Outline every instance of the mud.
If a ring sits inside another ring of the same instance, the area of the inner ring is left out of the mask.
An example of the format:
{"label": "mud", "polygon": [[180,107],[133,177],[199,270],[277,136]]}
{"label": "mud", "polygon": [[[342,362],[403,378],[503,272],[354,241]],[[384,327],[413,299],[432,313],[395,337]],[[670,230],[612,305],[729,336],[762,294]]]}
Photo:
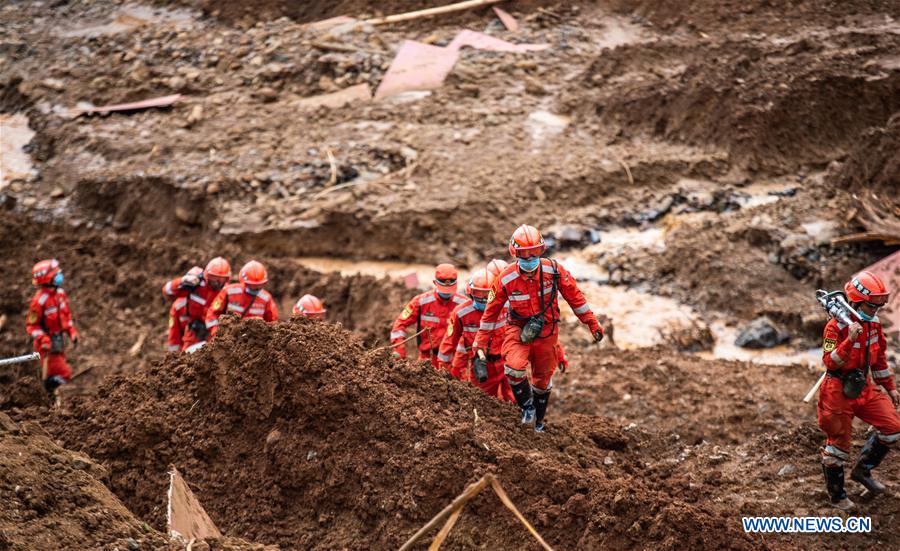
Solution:
{"label": "mud", "polygon": [[[77,0],[46,5],[18,2],[0,6],[0,107],[4,131],[0,198],[0,357],[25,353],[32,345],[22,331],[31,265],[42,257],[59,257],[85,342],[69,356],[79,377],[63,391],[61,410],[48,411],[32,365],[0,371],[0,408],[24,423],[36,420],[64,446],[89,454],[109,475],[102,480],[122,502],[113,529],[84,537],[86,549],[120,546],[138,518],[160,529],[167,462],[176,463],[226,534],[287,548],[394,548],[481,473],[494,471],[529,518],[556,548],[896,548],[898,501],[889,495],[862,506],[877,524],[872,536],[743,536],[741,514],[825,515],[814,407],[799,401],[815,380],[823,314],[811,299],[815,288],[839,288],[850,274],[897,250],[878,241],[839,245],[831,239],[873,229],[863,202],[882,204],[886,222],[897,223],[897,145],[900,134],[900,11],[895,1],[726,1],[505,2],[522,29],[512,34],[486,8],[398,25],[317,30],[306,23],[338,15],[365,17],[423,7],[414,1],[250,2]],[[391,321],[409,297],[428,285],[431,265],[450,260],[467,273],[493,257],[507,258],[508,234],[523,221],[542,227],[554,254],[579,277],[596,310],[612,316],[620,348],[593,345],[586,332],[567,317],[562,330],[572,369],[556,376],[549,432],[538,439],[514,426],[514,410],[414,363],[390,369],[373,349],[385,345]],[[311,292],[325,299],[330,324],[298,322],[230,324],[217,344],[190,358],[163,355],[166,307],[158,292],[163,282],[219,254],[237,268],[252,257],[265,262],[283,319],[298,296]],[[464,27],[517,43],[550,44],[548,51],[517,54],[464,49],[442,88],[380,100],[310,108],[308,98],[364,84],[374,90],[404,39],[444,46]],[[491,496],[474,501],[447,542],[450,548],[509,548],[535,545]],[[791,333],[790,346],[751,354],[730,345],[737,330],[764,315]],[[15,476],[42,476],[60,509],[107,491],[55,470],[26,470]],[[77,108],[177,94],[186,96],[170,108],[77,117]],[[78,546],[31,522],[21,528],[50,546]],[[890,454],[878,475],[896,487],[896,457]],[[2,516],[6,540],[20,546],[24,533]],[[147,339],[134,357],[127,351],[145,334]]]}
{"label": "mud", "polygon": [[[392,548],[398,545],[481,473],[495,472],[517,504],[552,544],[563,549],[654,545],[674,549],[698,543],[748,549],[756,546],[710,511],[683,502],[656,485],[646,486],[632,470],[639,465],[628,449],[630,439],[617,425],[601,417],[573,416],[540,438],[516,426],[512,406],[498,402],[424,364],[403,363],[389,368],[385,354],[369,354],[350,334],[320,322],[301,320],[273,326],[251,321],[225,324],[219,338],[199,353],[158,363],[136,375],[113,378],[99,388],[97,398],[72,402],[69,412],[46,418],[47,425],[71,428],[55,433],[68,447],[89,451],[110,470],[110,486],[138,514],[155,524],[161,522],[160,502],[167,481],[165,465],[173,463],[196,485],[196,493],[222,531],[287,548]],[[457,548],[528,546],[529,536],[499,504],[485,496],[473,501],[447,545]],[[693,527],[689,532],[669,522],[674,514]],[[129,454],[133,448],[153,449],[153,454]],[[611,455],[617,466],[603,463]]]}

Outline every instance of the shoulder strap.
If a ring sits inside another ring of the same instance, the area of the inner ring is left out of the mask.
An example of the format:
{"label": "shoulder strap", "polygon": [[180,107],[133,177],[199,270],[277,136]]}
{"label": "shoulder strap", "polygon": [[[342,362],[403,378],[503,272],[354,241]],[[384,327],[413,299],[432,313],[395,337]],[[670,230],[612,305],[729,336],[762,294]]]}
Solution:
{"label": "shoulder strap", "polygon": [[868,374],[870,367],[870,340],[871,322],[866,322],[865,327],[866,328],[865,335],[866,344],[865,347],[865,364],[863,373],[864,379],[868,379]]}

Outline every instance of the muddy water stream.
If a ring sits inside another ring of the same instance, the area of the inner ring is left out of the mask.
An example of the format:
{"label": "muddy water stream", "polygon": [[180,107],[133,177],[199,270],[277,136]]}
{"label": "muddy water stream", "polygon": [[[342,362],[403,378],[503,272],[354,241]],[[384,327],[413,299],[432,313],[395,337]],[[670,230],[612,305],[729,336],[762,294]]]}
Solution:
{"label": "muddy water stream", "polygon": [[[710,211],[692,212],[685,211],[668,215],[656,223],[640,229],[616,227],[600,230],[600,241],[578,250],[564,251],[554,256],[573,274],[596,312],[605,314],[614,320],[616,345],[625,349],[643,348],[663,344],[675,334],[696,334],[708,329],[715,341],[711,350],[697,354],[707,359],[724,359],[776,365],[818,365],[820,349],[800,349],[784,346],[763,350],[744,349],[734,344],[740,329],[729,324],[724,315],[708,314],[704,316],[690,307],[673,299],[642,290],[610,284],[610,275],[605,267],[608,259],[624,254],[645,255],[665,251],[668,229],[706,218],[729,215]],[[430,265],[377,261],[355,261],[327,258],[299,258],[297,263],[315,270],[325,272],[339,272],[345,275],[360,274],[401,279],[411,288],[425,289],[430,287],[434,267]],[[790,193],[791,185],[781,182],[762,182],[735,190],[734,200],[742,211],[777,201]],[[682,186],[689,196],[706,194],[722,186],[711,182],[684,180]],[[570,307],[563,305],[563,314],[566,319],[576,321]],[[460,290],[468,277],[468,272],[460,271]]]}
{"label": "muddy water stream", "polygon": [[[579,250],[562,252],[554,256],[575,276],[596,313],[608,315],[614,321],[616,345],[625,349],[643,348],[663,344],[675,334],[709,330],[715,340],[712,350],[699,353],[704,358],[734,360],[776,365],[816,365],[819,361],[820,349],[797,349],[785,346],[764,350],[743,349],[734,345],[739,329],[727,324],[724,316],[714,314],[705,316],[673,299],[636,289],[609,284],[609,274],[604,267],[606,258],[624,253],[647,254],[665,250],[667,229],[676,226],[694,216],[721,216],[715,213],[703,212],[672,215],[645,229],[615,228],[600,231],[601,241]],[[297,263],[315,270],[325,272],[338,272],[344,275],[363,274],[404,280],[409,288],[430,288],[434,267],[430,265],[377,261],[355,261],[327,258],[299,258]],[[782,192],[788,187],[783,184],[765,184],[741,189],[741,208],[751,208],[779,200],[780,196],[769,192]],[[570,307],[563,305],[563,314],[566,319],[576,321]],[[461,270],[459,282],[461,291],[469,273]]]}

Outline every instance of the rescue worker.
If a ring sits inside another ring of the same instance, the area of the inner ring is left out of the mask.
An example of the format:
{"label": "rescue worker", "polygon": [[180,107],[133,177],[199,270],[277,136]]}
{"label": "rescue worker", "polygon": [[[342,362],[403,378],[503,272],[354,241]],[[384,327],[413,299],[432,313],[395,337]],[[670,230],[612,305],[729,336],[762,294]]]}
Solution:
{"label": "rescue worker", "polygon": [[268,281],[266,268],[259,262],[252,259],[242,267],[239,273],[239,283],[226,285],[219,293],[206,313],[206,327],[209,332],[209,339],[214,337],[218,329],[220,316],[225,313],[235,314],[242,319],[261,318],[268,322],[278,321],[278,310],[274,300],[270,293],[263,288]]}
{"label": "rescue worker", "polygon": [[167,340],[167,349],[171,352],[191,349],[207,340],[208,334],[205,323],[206,312],[215,297],[229,281],[231,276],[231,266],[223,257],[216,257],[209,262],[204,270],[196,266],[190,269],[188,273],[165,284],[163,288],[164,296],[174,299],[169,318],[169,330]]}
{"label": "rescue worker", "polygon": [[[503,270],[493,283],[486,308],[473,346],[478,360],[486,363],[490,336],[508,300],[509,310],[502,353],[505,361],[505,372],[516,400],[521,410],[521,423],[526,424],[534,423],[535,432],[544,431],[544,421],[552,387],[552,377],[559,364],[558,352],[559,294],[567,301],[580,321],[586,324],[597,343],[603,339],[603,330],[572,275],[557,261],[540,257],[547,249],[540,232],[532,226],[523,225],[516,229],[510,240],[509,252],[517,261]],[[531,369],[531,384],[526,377],[529,365]]]}
{"label": "rescue worker", "polygon": [[[845,284],[844,290],[850,304],[863,320],[848,326],[832,318],[825,327],[823,345],[823,361],[827,369],[826,377],[820,388],[817,410],[819,427],[827,434],[827,441],[822,454],[822,460],[827,489],[831,502],[836,508],[847,511],[855,510],[855,504],[848,498],[844,488],[844,464],[850,457],[853,416],[871,425],[876,429],[867,440],[850,474],[851,479],[861,484],[873,495],[883,493],[886,488],[882,483],[872,478],[871,471],[879,465],[887,453],[900,439],[900,416],[895,409],[900,403],[900,393],[896,390],[892,372],[886,361],[886,342],[882,326],[876,312],[888,302],[890,293],[883,282],[873,273],[863,270]],[[880,392],[875,385],[880,385],[887,393]],[[872,380],[867,376],[871,370]]]}
{"label": "rescue worker", "polygon": [[457,293],[457,270],[453,265],[444,263],[437,266],[433,282],[436,289],[414,296],[394,322],[389,338],[394,347],[393,358],[406,358],[406,351],[403,342],[406,337],[406,330],[413,325],[417,334],[421,332],[416,338],[419,360],[430,360],[434,368],[439,368],[438,357],[440,344],[446,331],[447,321],[452,310],[467,299]]}
{"label": "rescue worker", "polygon": [[[493,259],[487,266],[487,270],[491,275],[492,279],[498,276],[500,272],[508,266],[507,262],[501,259]],[[566,356],[561,342],[557,342],[557,356],[559,364],[558,367],[561,372],[565,373],[569,366],[569,363]],[[500,319],[505,320],[507,316],[508,302],[501,314]]]}
{"label": "rescue worker", "polygon": [[164,297],[171,300],[183,296],[187,296],[199,289],[199,294],[205,299],[214,298],[229,281],[231,277],[231,268],[229,262],[221,257],[216,257],[209,262],[204,270],[194,265],[184,276],[171,280],[164,285],[162,290]]}
{"label": "rescue worker", "polygon": [[292,312],[294,316],[302,316],[314,319],[324,319],[327,311],[322,301],[317,297],[310,294],[306,294],[299,299],[297,303],[293,307]]}
{"label": "rescue worker", "polygon": [[38,289],[30,302],[29,311],[26,321],[26,331],[33,340],[34,351],[40,353],[42,369],[41,373],[43,386],[51,399],[59,386],[68,382],[71,377],[71,369],[66,360],[65,353],[65,339],[66,335],[76,347],[79,340],[68,298],[61,286],[65,280],[57,259],[41,260],[32,268],[32,282]]}
{"label": "rescue worker", "polygon": [[448,321],[447,332],[442,341],[438,357],[441,367],[450,371],[453,376],[462,380],[470,381],[489,395],[504,400],[515,401],[504,373],[503,357],[501,353],[504,339],[503,327],[506,323],[506,312],[502,313],[490,340],[487,355],[487,363],[481,372],[474,373],[472,369],[472,347],[489,295],[493,278],[486,269],[480,269],[472,274],[466,291],[470,298],[455,308],[451,313]]}

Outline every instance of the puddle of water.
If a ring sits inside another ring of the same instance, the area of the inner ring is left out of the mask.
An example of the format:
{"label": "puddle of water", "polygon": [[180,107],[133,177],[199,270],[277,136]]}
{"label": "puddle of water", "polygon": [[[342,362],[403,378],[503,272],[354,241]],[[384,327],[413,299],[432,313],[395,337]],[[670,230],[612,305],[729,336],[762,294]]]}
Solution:
{"label": "puddle of water", "polygon": [[[613,319],[615,330],[614,336],[616,344],[622,349],[632,349],[649,347],[663,343],[665,334],[690,329],[698,324],[703,325],[696,313],[688,307],[671,299],[616,286],[600,285],[590,282],[579,282],[579,286],[597,314],[604,314]],[[569,307],[563,307],[564,316],[571,321],[578,320]]]}
{"label": "puddle of water", "polygon": [[531,113],[525,122],[525,127],[536,145],[543,143],[546,139],[557,135],[563,132],[570,122],[569,117],[560,116],[543,110],[539,110]]}
{"label": "puddle of water", "polygon": [[128,4],[115,14],[109,22],[97,24],[89,24],[59,30],[57,34],[62,37],[67,38],[82,37],[89,38],[109,35],[132,30],[144,25],[162,23],[173,23],[179,28],[188,28],[192,24],[195,14],[187,10],[158,8],[134,4]]}
{"label": "puddle of water", "polygon": [[33,166],[31,158],[23,149],[33,138],[36,133],[29,128],[27,117],[19,114],[13,115],[0,114],[0,189],[6,188],[13,180],[31,180],[38,174]]}
{"label": "puddle of water", "polygon": [[784,345],[768,349],[749,349],[738,347],[734,343],[739,333],[738,328],[726,326],[723,322],[713,322],[709,326],[716,340],[712,351],[698,353],[699,357],[710,360],[719,359],[745,361],[758,364],[777,365],[789,365],[818,366],[821,362],[822,352],[821,348],[800,350]]}

